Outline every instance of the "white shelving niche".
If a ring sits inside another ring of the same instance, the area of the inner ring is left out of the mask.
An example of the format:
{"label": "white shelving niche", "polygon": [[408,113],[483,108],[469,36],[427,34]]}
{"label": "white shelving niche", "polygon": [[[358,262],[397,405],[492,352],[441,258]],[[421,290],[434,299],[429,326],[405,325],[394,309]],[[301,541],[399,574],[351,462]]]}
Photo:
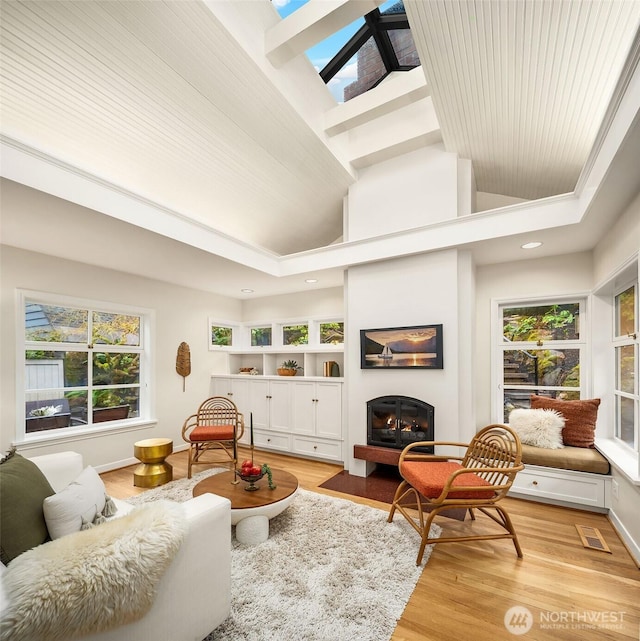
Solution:
{"label": "white shelving niche", "polygon": [[[344,461],[343,390],[344,344],[322,344],[320,327],[324,324],[342,323],[342,319],[331,318],[297,319],[276,322],[239,324],[210,319],[210,337],[212,326],[233,327],[233,345],[210,345],[210,349],[226,352],[226,371],[213,373],[211,377],[211,394],[230,397],[245,417],[246,430],[242,442],[248,445],[250,421],[253,417],[254,443],[256,447],[292,453],[299,456],[324,459],[340,462]],[[285,345],[283,328],[300,325],[308,327],[308,342],[300,345]],[[252,328],[271,329],[271,345],[251,345]],[[283,361],[296,361],[299,367],[296,376],[280,376],[276,373]],[[340,376],[325,376],[325,362],[336,363]],[[241,373],[241,369],[253,368],[258,374]]]}

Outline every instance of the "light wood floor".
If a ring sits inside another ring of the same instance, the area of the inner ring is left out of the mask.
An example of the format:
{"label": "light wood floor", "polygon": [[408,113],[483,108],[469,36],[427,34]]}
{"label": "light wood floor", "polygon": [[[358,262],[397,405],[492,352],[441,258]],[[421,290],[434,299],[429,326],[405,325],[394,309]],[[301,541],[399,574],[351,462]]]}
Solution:
{"label": "light wood floor", "polygon": [[[569,641],[640,640],[640,571],[616,534],[607,516],[509,498],[505,504],[513,519],[525,556],[519,560],[510,541],[487,541],[436,545],[392,637],[392,641],[489,641],[524,639],[539,641]],[[288,471],[295,475],[303,488],[388,510],[389,505],[318,488],[320,484],[341,470],[341,466],[264,452],[256,452],[257,460]],[[108,493],[119,498],[126,498],[145,490],[133,486],[133,466],[102,474]],[[505,614],[513,606],[523,606],[531,612],[533,624],[529,632],[520,637],[509,632],[504,624]],[[613,554],[583,548],[576,530],[576,523],[599,528]],[[448,531],[486,528],[491,531],[496,527],[485,517],[479,515],[473,524],[440,517],[437,522]],[[167,459],[173,465],[174,479],[186,478],[187,452],[177,452]],[[418,552],[418,534],[397,544],[411,546]]]}

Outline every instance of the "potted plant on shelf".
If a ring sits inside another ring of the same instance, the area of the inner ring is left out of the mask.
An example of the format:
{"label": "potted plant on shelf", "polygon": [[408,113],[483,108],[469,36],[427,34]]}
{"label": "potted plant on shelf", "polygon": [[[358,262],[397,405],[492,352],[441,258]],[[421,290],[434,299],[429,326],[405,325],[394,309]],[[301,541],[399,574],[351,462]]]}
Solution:
{"label": "potted plant on shelf", "polygon": [[278,375],[285,376],[295,376],[298,369],[302,369],[298,365],[296,361],[292,360],[287,360],[282,363],[281,367],[277,369]]}

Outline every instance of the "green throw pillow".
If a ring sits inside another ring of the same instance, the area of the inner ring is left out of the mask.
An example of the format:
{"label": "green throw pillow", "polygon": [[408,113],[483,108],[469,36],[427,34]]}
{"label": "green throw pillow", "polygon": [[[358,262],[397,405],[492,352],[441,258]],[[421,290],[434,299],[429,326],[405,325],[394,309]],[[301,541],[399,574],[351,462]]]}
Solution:
{"label": "green throw pillow", "polygon": [[41,470],[32,462],[17,454],[13,454],[0,464],[0,559],[5,565],[22,553],[45,542],[49,538],[43,511],[43,500],[55,493]]}

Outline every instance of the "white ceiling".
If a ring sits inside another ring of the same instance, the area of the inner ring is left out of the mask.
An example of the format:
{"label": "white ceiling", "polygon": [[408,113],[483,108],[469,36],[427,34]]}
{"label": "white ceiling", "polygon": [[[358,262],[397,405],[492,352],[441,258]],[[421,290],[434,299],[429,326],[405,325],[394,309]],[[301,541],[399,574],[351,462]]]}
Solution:
{"label": "white ceiling", "polygon": [[[281,46],[288,29],[267,0],[237,3],[230,0],[78,1],[3,0],[0,5],[2,37],[2,142],[60,173],[60,168],[91,185],[125,196],[116,212],[106,199],[87,199],[77,184],[26,171],[14,157],[3,161],[2,175],[102,212],[83,215],[85,234],[97,227],[114,239],[128,231],[122,254],[79,250],[76,260],[137,273],[239,297],[239,287],[250,287],[260,296],[305,289],[304,277],[320,275],[319,287],[341,284],[343,267],[355,259],[348,245],[331,245],[341,238],[343,201],[361,166],[441,139],[447,149],[472,160],[479,191],[530,199],[573,191],[607,120],[606,111],[639,27],[639,0],[550,0],[405,0],[407,11],[426,79],[385,107],[379,100],[366,127],[373,136],[381,115],[406,114],[413,101],[412,124],[417,132],[412,139],[405,131],[386,129],[375,146],[367,143],[367,159],[349,147],[349,125],[341,125],[340,136],[324,130],[325,123],[335,121],[330,95],[305,57],[280,46],[277,65],[269,62],[262,43],[276,29]],[[589,250],[619,212],[600,204],[596,223],[573,229],[558,251]],[[317,24],[350,20],[356,7],[369,12],[378,0],[311,1],[306,15],[324,15]],[[341,256],[287,275],[271,265],[275,259],[330,245]],[[617,207],[622,209],[639,189],[638,163],[622,164],[622,153],[610,153],[618,159]],[[3,243],[54,253],[16,221],[3,216]],[[508,259],[503,240],[466,243],[481,262]],[[132,239],[149,248],[136,266],[123,262]],[[290,30],[312,39],[314,30],[302,24]],[[349,5],[345,16],[330,12],[332,5]],[[169,230],[163,221],[168,212],[176,226]],[[225,272],[224,284],[209,275]],[[50,239],[63,232],[51,224]],[[385,97],[385,83],[374,91]],[[428,110],[436,109],[438,128]],[[192,233],[177,233],[192,223]],[[174,270],[165,257],[175,256]],[[341,121],[358,123],[359,115]],[[147,207],[140,215],[136,203]]]}
{"label": "white ceiling", "polygon": [[640,1],[610,1],[471,0],[458,2],[405,0],[413,35],[431,90],[446,149],[472,160],[478,190],[532,200],[573,191],[594,142],[639,23]]}

